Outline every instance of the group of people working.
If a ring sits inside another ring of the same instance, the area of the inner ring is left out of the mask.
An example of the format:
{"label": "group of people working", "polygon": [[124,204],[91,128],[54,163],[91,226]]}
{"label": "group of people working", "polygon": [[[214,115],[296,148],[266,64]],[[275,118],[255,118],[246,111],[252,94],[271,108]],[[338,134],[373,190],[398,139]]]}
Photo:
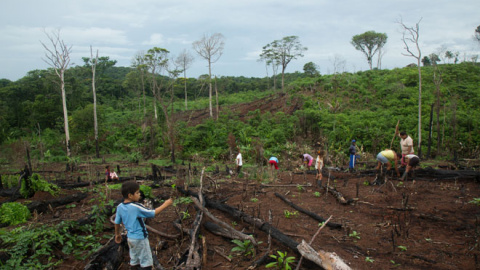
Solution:
{"label": "group of people working", "polygon": [[[390,149],[386,149],[377,154],[376,158],[378,162],[376,170],[380,170],[384,164],[388,172],[392,167],[392,162],[398,177],[401,177],[398,169],[399,165],[406,167],[405,171],[403,175],[400,179],[405,180],[409,172],[418,165],[420,160],[418,156],[414,154],[413,140],[405,131],[399,132],[397,127],[395,134],[400,137],[400,141],[401,153],[398,153]],[[349,147],[350,159],[349,166],[350,170],[353,170],[357,158],[356,151],[356,141],[353,139],[350,148]]]}
{"label": "group of people working", "polygon": [[[376,159],[378,162],[376,170],[380,170],[385,164],[387,170],[391,170],[393,164],[398,177],[401,177],[398,169],[399,165],[406,167],[404,174],[400,179],[405,180],[409,172],[418,165],[420,160],[418,156],[414,154],[413,140],[405,131],[399,132],[397,127],[395,134],[400,137],[400,141],[401,153],[398,153],[390,149],[386,149],[377,154]],[[318,150],[316,159],[307,153],[298,155],[302,160],[304,165],[309,169],[315,161],[316,179],[318,180],[322,180],[322,171],[324,163],[323,161],[324,151],[322,150]],[[349,170],[353,173],[358,157],[356,143],[357,140],[353,139],[348,150],[350,158],[349,163]],[[270,165],[270,170],[273,174],[274,170],[279,170],[278,164],[279,162],[277,157],[273,156],[267,161]],[[239,173],[243,165],[243,161],[240,149],[236,158],[236,172]]]}

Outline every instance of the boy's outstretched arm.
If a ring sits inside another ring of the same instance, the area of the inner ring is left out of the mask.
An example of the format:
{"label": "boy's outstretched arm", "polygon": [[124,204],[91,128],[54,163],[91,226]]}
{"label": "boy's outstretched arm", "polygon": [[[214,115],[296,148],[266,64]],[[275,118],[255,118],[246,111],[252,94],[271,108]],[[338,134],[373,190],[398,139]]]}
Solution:
{"label": "boy's outstretched arm", "polygon": [[162,204],[162,205],[155,209],[155,216],[159,214],[161,212],[167,207],[173,204],[173,199],[171,198],[169,199]]}

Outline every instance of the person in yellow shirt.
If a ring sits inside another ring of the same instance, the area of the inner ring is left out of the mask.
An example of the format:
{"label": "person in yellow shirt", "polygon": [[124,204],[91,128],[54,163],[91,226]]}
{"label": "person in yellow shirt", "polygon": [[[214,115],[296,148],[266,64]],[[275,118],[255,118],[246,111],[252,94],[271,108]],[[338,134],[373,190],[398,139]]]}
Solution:
{"label": "person in yellow shirt", "polygon": [[398,177],[400,177],[400,174],[398,168],[398,162],[401,160],[402,156],[400,153],[396,153],[394,150],[388,149],[384,149],[386,150],[379,152],[376,158],[378,160],[378,164],[375,170],[379,170],[381,168],[382,164],[386,164],[387,168],[387,171],[391,169],[392,165],[392,161],[394,163],[394,167]]}

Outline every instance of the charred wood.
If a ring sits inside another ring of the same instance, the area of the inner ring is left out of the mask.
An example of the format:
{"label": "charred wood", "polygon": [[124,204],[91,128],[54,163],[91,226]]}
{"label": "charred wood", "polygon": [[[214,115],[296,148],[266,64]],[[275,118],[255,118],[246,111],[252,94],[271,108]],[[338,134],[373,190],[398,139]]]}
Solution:
{"label": "charred wood", "polygon": [[[298,206],[282,195],[278,193],[274,192],[275,196],[276,196],[282,200],[290,206],[295,209],[307,215],[320,222],[324,222],[327,220],[322,217],[314,213],[304,209]],[[342,227],[342,225],[341,224],[333,223],[329,222],[328,224],[327,222],[327,226],[334,229],[341,229]]]}

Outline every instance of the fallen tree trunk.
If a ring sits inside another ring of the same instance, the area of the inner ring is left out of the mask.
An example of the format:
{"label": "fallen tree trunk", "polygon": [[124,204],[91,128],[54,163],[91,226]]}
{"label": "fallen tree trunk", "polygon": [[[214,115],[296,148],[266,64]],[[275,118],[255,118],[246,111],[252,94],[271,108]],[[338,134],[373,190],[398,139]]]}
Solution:
{"label": "fallen tree trunk", "polygon": [[252,244],[256,246],[258,244],[257,243],[253,237],[240,232],[231,227],[230,225],[220,220],[211,214],[206,208],[202,206],[198,200],[194,197],[192,197],[192,199],[195,205],[211,219],[222,226],[224,230],[228,232],[228,234],[232,235],[234,237],[231,239],[250,240]]}
{"label": "fallen tree trunk", "polygon": [[[286,235],[278,229],[270,224],[260,219],[251,216],[233,207],[226,204],[217,203],[212,201],[205,198],[206,204],[208,207],[213,208],[219,210],[247,223],[253,225],[262,231],[268,234],[270,231],[272,236],[272,237],[284,245],[298,253],[297,247],[298,243]],[[191,196],[197,196],[197,194],[191,191],[186,191],[181,187],[177,187],[178,191],[182,193]]]}
{"label": "fallen tree trunk", "polygon": [[[324,222],[327,220],[322,217],[314,213],[304,209],[296,205],[288,199],[280,194],[275,192],[274,194],[279,198],[289,205],[293,208],[307,215],[320,222]],[[327,225],[328,227],[336,229],[341,229],[342,227],[343,226],[341,224],[333,223],[328,222]]]}
{"label": "fallen tree trunk", "polygon": [[325,269],[332,270],[349,270],[351,269],[336,253],[332,253],[323,251],[316,251],[302,239],[302,243],[297,246],[298,250],[303,257],[315,263]]}
{"label": "fallen tree trunk", "polygon": [[78,193],[69,196],[50,200],[44,201],[36,201],[28,204],[27,207],[30,211],[30,212],[37,211],[37,213],[41,213],[45,212],[49,209],[49,205],[54,208],[63,205],[69,204],[69,203],[81,201],[87,197],[87,193]]}

